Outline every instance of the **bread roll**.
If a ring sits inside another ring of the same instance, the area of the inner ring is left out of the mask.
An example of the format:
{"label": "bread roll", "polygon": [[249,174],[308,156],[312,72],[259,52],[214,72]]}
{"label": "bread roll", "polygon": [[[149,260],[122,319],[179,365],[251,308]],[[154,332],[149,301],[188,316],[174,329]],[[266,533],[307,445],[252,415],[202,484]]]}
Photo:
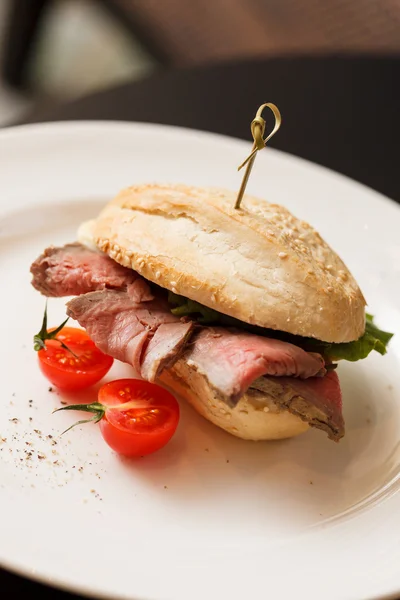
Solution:
{"label": "bread roll", "polygon": [[365,327],[365,300],[356,282],[343,262],[311,226],[295,217],[286,208],[244,195],[240,210],[234,210],[235,193],[229,191],[173,185],[142,185],[125,189],[103,209],[98,218],[82,229],[82,237],[92,239],[98,248],[122,265],[132,268],[147,279],[167,289],[250,324],[332,342],[348,342],[361,337]]}
{"label": "bread roll", "polygon": [[241,398],[235,408],[231,408],[221,401],[209,385],[205,376],[188,365],[185,360],[179,359],[172,368],[164,370],[159,379],[158,383],[167,387],[190,403],[201,415],[214,424],[231,434],[243,439],[256,441],[284,439],[296,436],[308,430],[309,425],[286,410],[279,410],[272,398],[263,392],[250,388]]}

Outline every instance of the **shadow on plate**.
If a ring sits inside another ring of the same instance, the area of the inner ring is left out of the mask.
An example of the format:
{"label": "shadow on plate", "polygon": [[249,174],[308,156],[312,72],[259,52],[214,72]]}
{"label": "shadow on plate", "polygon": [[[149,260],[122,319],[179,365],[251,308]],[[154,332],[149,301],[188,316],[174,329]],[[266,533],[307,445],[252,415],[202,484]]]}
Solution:
{"label": "shadow on plate", "polygon": [[344,365],[340,370],[344,396],[347,430],[345,438],[336,444],[319,431],[310,431],[294,439],[271,442],[249,442],[238,439],[217,428],[202,418],[190,407],[182,403],[182,417],[177,435],[165,449],[140,461],[132,461],[122,458],[118,459],[134,478],[140,477],[153,491],[167,485],[170,495],[184,504],[208,502],[210,494],[225,503],[233,496],[253,496],[254,507],[264,498],[279,497],[279,506],[286,505],[306,514],[316,514],[319,520],[339,515],[356,507],[391,481],[398,473],[400,454],[398,434],[400,423],[398,407],[394,396],[387,387],[384,394],[382,382],[371,367],[367,371],[355,365]]}

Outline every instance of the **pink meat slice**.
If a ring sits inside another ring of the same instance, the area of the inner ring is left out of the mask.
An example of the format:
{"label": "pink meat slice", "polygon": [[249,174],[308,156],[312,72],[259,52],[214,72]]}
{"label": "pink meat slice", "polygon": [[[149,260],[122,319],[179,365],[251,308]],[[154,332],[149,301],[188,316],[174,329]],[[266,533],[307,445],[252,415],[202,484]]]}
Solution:
{"label": "pink meat slice", "polygon": [[326,372],[322,355],[307,352],[295,345],[282,341],[235,330],[235,331],[219,327],[205,327],[195,337],[185,353],[185,358],[190,365],[207,377],[209,383],[229,405],[234,406],[256,378],[265,375],[306,379],[310,377],[322,377]]}
{"label": "pink meat slice", "polygon": [[314,377],[304,380],[287,377],[263,377],[253,382],[252,389],[257,389],[265,392],[274,399],[277,406],[299,417],[311,426],[325,431],[330,439],[337,441],[345,435],[345,425],[342,413],[342,395],[338,376],[335,371],[330,371],[322,378]]}
{"label": "pink meat slice", "polygon": [[[93,341],[101,350],[117,359],[132,365],[138,378],[142,375],[142,361],[145,354],[145,369],[151,378],[153,372],[158,374],[166,364],[177,359],[193,328],[193,323],[182,322],[168,310],[168,306],[165,300],[161,298],[139,303],[133,301],[127,290],[103,290],[78,296],[67,303],[67,314],[85,328]],[[148,345],[148,353],[144,353]]]}
{"label": "pink meat slice", "polygon": [[143,378],[149,381],[155,381],[165,367],[166,368],[174,363],[181,352],[192,333],[193,329],[193,322],[189,322],[183,323],[169,323],[160,325],[153,337],[150,341],[145,351],[141,368],[141,374]]}
{"label": "pink meat slice", "polygon": [[123,267],[104,254],[92,250],[78,243],[74,243],[59,247],[49,247],[31,264],[32,285],[43,294],[48,297],[73,296],[104,289],[127,289],[132,299],[138,302],[152,300],[153,295],[147,282],[131,269]]}

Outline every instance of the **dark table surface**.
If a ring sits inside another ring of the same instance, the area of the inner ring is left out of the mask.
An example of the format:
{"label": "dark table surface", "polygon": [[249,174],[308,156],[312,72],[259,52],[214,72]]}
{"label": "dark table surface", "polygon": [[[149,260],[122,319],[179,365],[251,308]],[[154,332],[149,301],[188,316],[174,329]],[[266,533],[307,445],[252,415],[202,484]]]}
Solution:
{"label": "dark table surface", "polygon": [[[210,131],[251,140],[249,125],[259,105],[267,100],[276,103],[282,112],[283,125],[279,133],[270,141],[272,146],[323,165],[349,176],[400,202],[399,151],[400,127],[400,57],[375,58],[374,57],[280,58],[158,73],[142,81],[129,83],[88,96],[67,104],[48,106],[25,116],[24,122],[29,123],[48,121],[89,119],[139,121],[168,124]],[[34,583],[4,571],[0,571],[0,585],[3,590],[13,590],[13,595],[39,593],[42,600],[65,600],[78,597]]]}

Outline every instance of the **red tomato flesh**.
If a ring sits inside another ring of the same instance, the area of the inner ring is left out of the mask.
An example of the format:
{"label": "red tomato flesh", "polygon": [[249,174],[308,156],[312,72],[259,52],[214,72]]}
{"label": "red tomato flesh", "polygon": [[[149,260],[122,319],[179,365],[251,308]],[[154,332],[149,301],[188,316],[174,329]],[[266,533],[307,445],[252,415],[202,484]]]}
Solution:
{"label": "red tomato flesh", "polygon": [[154,452],[166,445],[175,432],[179,421],[179,406],[177,400],[166,390],[155,384],[140,380],[132,379],[122,379],[109,382],[99,390],[98,401],[105,409],[105,413],[99,424],[103,438],[110,447],[119,454],[131,457],[143,456]]}
{"label": "red tomato flesh", "polygon": [[[98,349],[85,331],[77,328],[64,327],[54,340],[45,340],[46,349],[38,351],[39,366],[42,372],[50,382],[62,390],[69,391],[77,391],[93,385],[102,379],[113,365],[113,358],[105,354]],[[64,343],[74,354],[61,346],[60,342]]]}

